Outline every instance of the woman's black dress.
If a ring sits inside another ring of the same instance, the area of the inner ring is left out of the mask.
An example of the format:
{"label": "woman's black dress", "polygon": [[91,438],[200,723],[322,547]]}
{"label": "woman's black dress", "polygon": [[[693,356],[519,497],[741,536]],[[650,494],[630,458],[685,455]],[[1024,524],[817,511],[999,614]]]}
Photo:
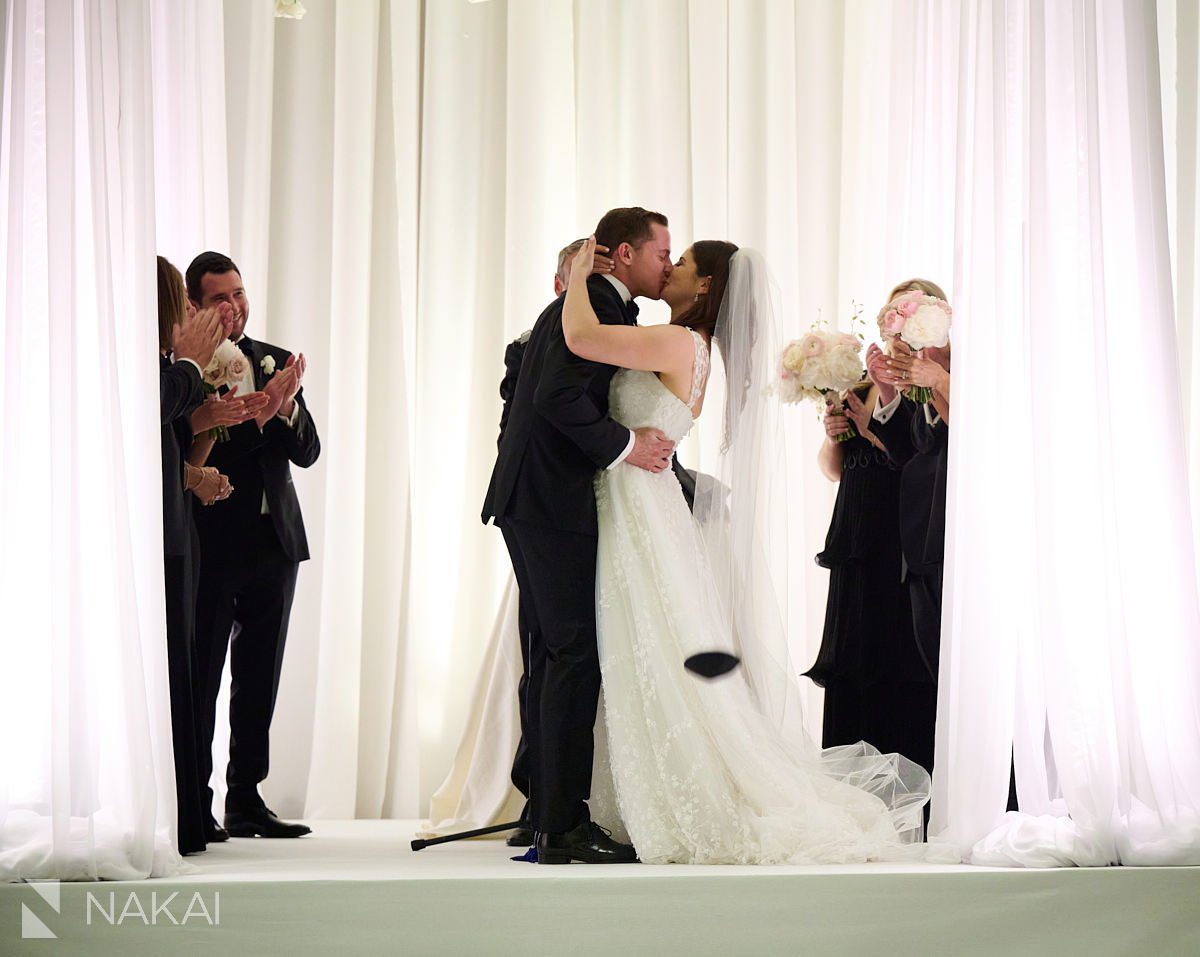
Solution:
{"label": "woman's black dress", "polygon": [[160,359],[160,397],[164,524],[164,572],[166,596],[167,651],[177,803],[179,850],[184,854],[205,850],[207,811],[203,809],[194,700],[197,665],[195,641],[195,611],[199,556],[198,538],[191,515],[191,493],[184,490],[184,463],[191,444],[190,412],[204,399],[199,371],[188,363],[171,364],[166,358]]}
{"label": "woman's black dress", "polygon": [[831,571],[822,644],[817,659],[806,675],[825,689],[822,745],[828,747],[866,741],[884,753],[899,752],[932,772],[936,687],[920,656],[914,636],[908,588],[902,582],[899,503],[901,473],[884,452],[858,435],[843,443],[842,475],[824,551],[816,557],[817,563]]}

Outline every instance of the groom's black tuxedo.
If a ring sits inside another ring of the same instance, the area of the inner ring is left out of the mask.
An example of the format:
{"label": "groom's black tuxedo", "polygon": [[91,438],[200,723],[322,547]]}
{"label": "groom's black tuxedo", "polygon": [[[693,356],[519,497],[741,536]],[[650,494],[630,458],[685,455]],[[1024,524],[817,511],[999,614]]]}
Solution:
{"label": "groom's black tuxedo", "polygon": [[[256,787],[267,776],[269,728],[275,702],[299,562],[310,558],[306,534],[290,466],[310,467],[319,457],[321,443],[301,391],[297,396],[293,426],[275,416],[261,429],[252,421],[231,428],[229,441],[215,445],[207,462],[228,476],[235,490],[228,500],[194,508],[202,555],[196,616],[201,685],[199,692],[202,783],[208,786],[217,697],[226,655],[232,634],[230,724],[227,812],[252,810],[258,799]],[[262,390],[269,378],[261,363],[269,355],[281,371],[291,354],[283,349],[244,337],[239,343],[252,365],[256,389]]]}
{"label": "groom's black tuxedo", "polygon": [[[499,393],[503,403],[499,427],[498,445],[502,441],[510,414],[523,361],[531,335],[531,329],[508,344],[504,357],[505,373],[500,384]],[[672,456],[672,468],[679,482],[689,510],[693,509],[696,484],[696,473],[683,467],[676,456]]]}
{"label": "groom's black tuxedo", "polygon": [[[608,467],[627,449],[631,432],[608,418],[608,390],[617,368],[581,359],[567,350],[561,324],[564,295],[544,310],[530,334],[502,429],[498,455],[483,509],[484,523],[494,518],[503,532],[520,589],[525,667],[523,727],[529,758],[531,824],[544,833],[567,833],[587,818],[593,756],[593,733],[600,682],[595,626],[596,507],[592,484],[597,470]],[[596,275],[587,281],[590,301],[602,324],[634,324],[637,307],[626,307],[613,283]]]}
{"label": "groom's black tuxedo", "polygon": [[[514,759],[512,774],[513,785],[527,798],[531,795],[531,757],[528,746],[529,718],[527,707],[527,695],[529,679],[528,641],[522,637],[523,670],[519,685],[520,719],[522,734]],[[523,362],[532,333],[531,329],[508,344],[504,357],[505,372],[499,387],[499,393],[503,404],[499,427],[498,446],[503,441],[520,378]],[[689,509],[693,508],[696,482],[695,474],[683,468],[676,457],[672,456],[672,465]],[[528,608],[525,594],[521,591],[519,601],[518,626],[521,637],[528,635],[531,622],[537,618]],[[528,804],[525,814],[529,814]]]}
{"label": "groom's black tuxedo", "polygon": [[[549,305],[536,322],[528,341],[483,510],[483,520],[511,518],[538,526],[596,535],[596,515],[592,484],[596,468],[607,468],[627,447],[631,432],[607,417],[609,384],[617,368],[579,358],[566,348],[561,321],[565,294]],[[601,275],[587,280],[591,304],[602,324],[635,324],[636,306],[626,307],[615,287]]]}

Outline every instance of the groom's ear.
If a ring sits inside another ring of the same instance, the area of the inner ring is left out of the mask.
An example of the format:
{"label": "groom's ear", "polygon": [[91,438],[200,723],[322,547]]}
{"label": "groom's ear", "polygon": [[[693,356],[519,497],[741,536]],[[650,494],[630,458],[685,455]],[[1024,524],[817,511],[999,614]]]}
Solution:
{"label": "groom's ear", "polygon": [[634,248],[629,242],[621,242],[612,254],[612,258],[627,265],[631,264],[634,253]]}

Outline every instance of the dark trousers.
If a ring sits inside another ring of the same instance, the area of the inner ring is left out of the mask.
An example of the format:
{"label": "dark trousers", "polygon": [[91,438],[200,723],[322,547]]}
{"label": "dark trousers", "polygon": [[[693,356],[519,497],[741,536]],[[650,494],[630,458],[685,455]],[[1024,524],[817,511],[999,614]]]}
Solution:
{"label": "dark trousers", "polygon": [[920,574],[909,571],[907,575],[913,619],[914,631],[919,651],[936,687],[939,666],[942,598],[942,564],[937,564],[928,573]]}
{"label": "dark trousers", "polygon": [[527,800],[521,816],[523,821],[529,821],[530,769],[531,758],[527,742],[528,714],[527,701],[529,678],[529,648],[530,616],[526,609],[527,601],[523,591],[519,590],[518,620],[518,632],[522,661],[522,672],[518,687],[518,697],[521,734],[515,754],[511,774],[512,783]]}
{"label": "dark trousers", "polygon": [[[939,672],[942,599],[942,564],[937,564],[924,574],[907,573],[915,637],[919,652],[932,679],[929,689],[931,710],[936,714],[937,685]],[[933,756],[931,751],[928,755],[929,764],[925,766],[932,773]],[[924,808],[926,826],[929,821],[930,804]],[[929,743],[932,748],[932,738]]]}
{"label": "dark trousers", "polygon": [[277,693],[298,565],[284,554],[269,516],[262,516],[235,554],[215,550],[204,555],[197,602],[197,641],[203,686],[199,698],[199,723],[201,735],[201,779],[206,789],[206,807],[211,809],[214,795],[210,785],[217,696],[228,650],[231,670],[230,733],[226,812],[249,811],[261,803],[256,786],[267,777],[269,766],[269,730]]}
{"label": "dark trousers", "polygon": [[596,537],[505,521],[502,526],[526,612],[523,658],[526,676],[522,707],[529,774],[531,823],[537,831],[556,833],[567,832],[589,818],[586,801],[590,794],[594,744],[593,735],[600,685],[595,616]]}
{"label": "dark trousers", "polygon": [[[932,688],[932,706],[936,711],[936,693],[940,655],[940,640],[942,601],[943,567],[940,563],[931,574],[908,574],[907,579],[910,590],[914,627],[919,650],[934,680]],[[1010,777],[1007,810],[1012,811],[1019,810],[1018,805],[1015,780],[1015,765],[1010,760]],[[930,752],[927,768],[932,774],[932,752]],[[907,755],[920,763],[925,764],[915,755]],[[925,816],[928,821],[928,805]]]}
{"label": "dark trousers", "polygon": [[195,613],[198,555],[198,546],[193,542],[192,552],[181,556],[166,555],[164,563],[167,651],[174,765],[177,800],[177,825],[180,852],[186,854],[204,850],[206,846],[205,833],[206,812],[203,806],[200,773],[200,736],[198,732],[195,701],[198,666],[195,638]]}

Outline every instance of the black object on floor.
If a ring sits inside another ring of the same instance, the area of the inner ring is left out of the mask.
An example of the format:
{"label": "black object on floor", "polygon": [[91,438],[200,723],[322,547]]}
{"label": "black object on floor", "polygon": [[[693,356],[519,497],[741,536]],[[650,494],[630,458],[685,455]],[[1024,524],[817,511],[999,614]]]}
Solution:
{"label": "black object on floor", "polygon": [[413,852],[418,851],[427,847],[471,838],[513,829],[520,827],[523,822],[517,821],[456,833],[426,840],[418,839],[413,840],[410,845]]}
{"label": "black object on floor", "polygon": [[724,652],[706,652],[693,655],[686,659],[684,663],[686,669],[699,676],[708,679],[712,679],[728,673],[740,666],[740,658]]}

